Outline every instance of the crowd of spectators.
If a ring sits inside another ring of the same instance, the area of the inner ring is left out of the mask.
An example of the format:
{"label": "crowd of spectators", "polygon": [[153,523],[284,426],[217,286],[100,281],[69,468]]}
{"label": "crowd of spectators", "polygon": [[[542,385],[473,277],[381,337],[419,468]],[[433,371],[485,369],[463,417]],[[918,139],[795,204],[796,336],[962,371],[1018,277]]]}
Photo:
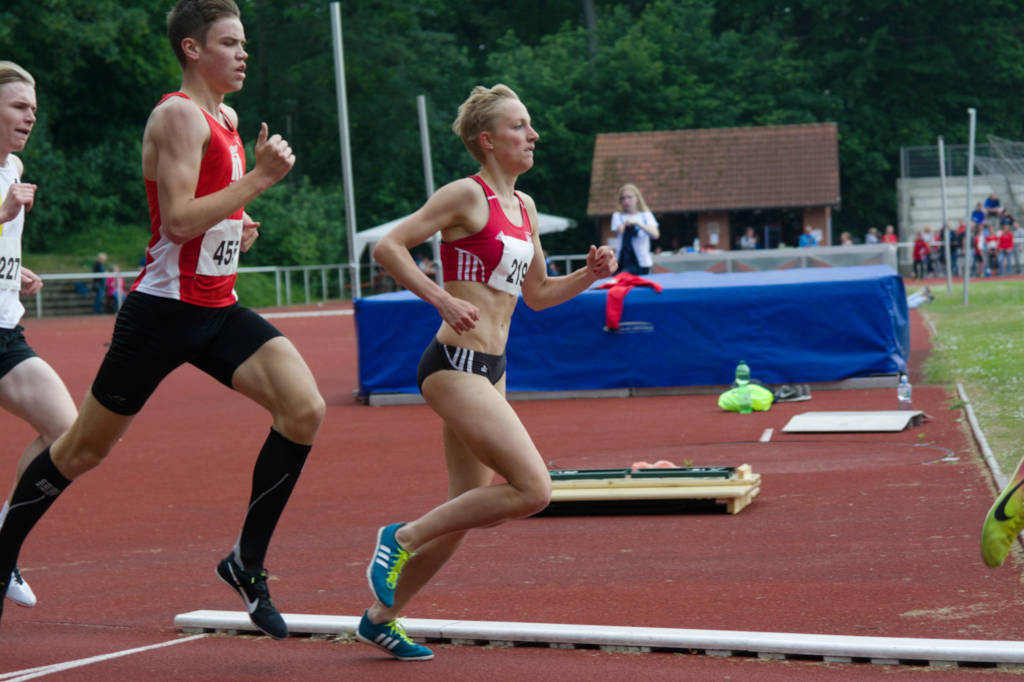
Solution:
{"label": "crowd of spectators", "polygon": [[[981,277],[1001,276],[1024,273],[1024,225],[1002,206],[998,196],[993,193],[983,201],[977,203],[969,221],[948,222],[950,237],[950,256],[952,275],[959,276],[966,262],[966,256],[971,255],[972,276]],[[913,279],[942,276],[945,272],[945,249],[943,229],[926,226],[914,233],[912,243]],[[851,246],[857,244],[900,244],[899,236],[894,225],[888,224],[883,229],[873,226],[867,229],[861,242],[846,230],[840,234],[835,244],[839,246]],[[733,248],[743,250],[764,248],[755,229],[747,226],[734,241]],[[800,247],[822,246],[820,231],[809,225],[805,225],[796,245]],[[693,250],[681,248],[679,236],[673,236],[670,252],[717,250],[715,246],[698,246],[696,239]],[[662,253],[662,247],[655,241],[651,248],[654,253]]]}
{"label": "crowd of spectators", "polygon": [[973,254],[973,275],[979,277],[1001,276],[1021,273],[1024,259],[1024,226],[1002,206],[997,194],[991,194],[984,202],[977,205],[971,217],[971,247]]}

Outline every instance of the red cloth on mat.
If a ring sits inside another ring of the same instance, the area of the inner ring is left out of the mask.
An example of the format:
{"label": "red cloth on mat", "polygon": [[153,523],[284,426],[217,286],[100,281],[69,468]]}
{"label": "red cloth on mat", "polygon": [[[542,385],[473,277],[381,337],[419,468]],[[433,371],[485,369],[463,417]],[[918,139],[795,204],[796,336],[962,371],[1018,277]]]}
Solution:
{"label": "red cloth on mat", "polygon": [[606,301],[606,328],[613,330],[619,329],[623,306],[623,299],[630,289],[636,286],[643,286],[652,287],[656,292],[660,293],[664,287],[655,282],[627,272],[621,272],[597,288],[602,289],[609,289]]}

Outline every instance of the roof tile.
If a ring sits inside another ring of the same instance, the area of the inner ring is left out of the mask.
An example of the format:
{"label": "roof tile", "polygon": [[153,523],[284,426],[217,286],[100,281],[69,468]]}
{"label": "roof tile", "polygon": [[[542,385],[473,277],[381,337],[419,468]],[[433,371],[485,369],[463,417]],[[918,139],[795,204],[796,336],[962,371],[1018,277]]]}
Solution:
{"label": "roof tile", "polygon": [[587,215],[608,215],[616,210],[618,188],[632,182],[639,187],[648,205],[657,212],[680,212],[753,208],[839,205],[838,131],[835,122],[795,125],[599,134],[595,141]]}

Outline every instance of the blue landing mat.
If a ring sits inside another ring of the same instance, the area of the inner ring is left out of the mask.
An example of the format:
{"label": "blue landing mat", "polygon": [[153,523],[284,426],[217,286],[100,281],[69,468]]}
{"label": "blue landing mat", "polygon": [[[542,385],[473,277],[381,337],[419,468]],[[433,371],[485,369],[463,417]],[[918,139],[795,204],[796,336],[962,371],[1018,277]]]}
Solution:
{"label": "blue landing mat", "polygon": [[[646,277],[664,287],[660,294],[647,287],[636,287],[625,296],[619,332],[605,329],[606,291],[592,288],[563,305],[541,311],[531,310],[520,300],[513,316],[508,345],[507,391],[512,392],[585,390],[720,385],[731,383],[736,362],[745,358],[754,378],[766,384],[832,382],[857,377],[905,372],[909,348],[909,322],[904,285],[895,271],[884,265],[840,268],[816,268],[725,274],[700,272],[653,274]],[[406,291],[358,299],[355,304],[359,358],[359,377],[361,394],[416,393],[416,369],[420,356],[442,321],[434,308]]]}

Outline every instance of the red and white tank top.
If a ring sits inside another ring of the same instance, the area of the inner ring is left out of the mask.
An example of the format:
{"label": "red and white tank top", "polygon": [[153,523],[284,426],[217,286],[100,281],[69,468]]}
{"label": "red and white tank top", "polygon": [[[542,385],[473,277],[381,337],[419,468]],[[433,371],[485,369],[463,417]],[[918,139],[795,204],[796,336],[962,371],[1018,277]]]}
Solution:
{"label": "red and white tank top", "polygon": [[[145,184],[150,213],[152,235],[147,250],[145,267],[130,289],[206,307],[223,307],[237,302],[234,284],[236,279],[242,231],[243,207],[213,226],[204,233],[183,244],[175,244],[163,234],[156,182],[146,179]],[[201,163],[195,196],[199,197],[219,191],[243,176],[245,171],[245,155],[243,145],[237,130],[222,123],[200,108],[209,125],[211,133],[210,142]],[[182,91],[164,95],[160,103],[174,96],[190,99]]]}
{"label": "red and white tank top", "polygon": [[479,175],[470,177],[482,186],[489,208],[489,218],[484,228],[476,233],[451,242],[441,242],[440,251],[444,281],[472,281],[484,283],[493,288],[514,295],[518,295],[534,255],[534,246],[531,237],[531,226],[526,207],[517,193],[522,215],[522,225],[515,225],[507,218],[498,198]]}

